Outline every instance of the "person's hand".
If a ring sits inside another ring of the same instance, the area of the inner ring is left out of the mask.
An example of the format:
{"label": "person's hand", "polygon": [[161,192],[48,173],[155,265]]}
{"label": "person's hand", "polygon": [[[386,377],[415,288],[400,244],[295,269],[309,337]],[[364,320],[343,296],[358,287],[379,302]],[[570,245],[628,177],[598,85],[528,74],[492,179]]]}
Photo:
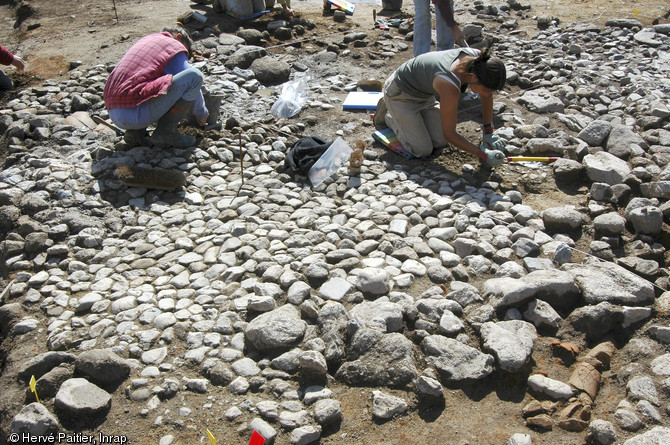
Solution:
{"label": "person's hand", "polygon": [[14,58],[12,62],[10,63],[19,71],[23,71],[25,67],[25,62],[20,58],[16,56],[14,56]]}
{"label": "person's hand", "polygon": [[207,124],[207,120],[209,116],[209,114],[206,114],[204,118],[200,119],[197,119],[197,122],[198,126],[203,127],[205,127]]}
{"label": "person's hand", "polygon": [[469,47],[465,39],[465,36],[463,32],[458,25],[453,25],[455,26],[451,27],[453,39],[460,47]]}
{"label": "person's hand", "polygon": [[486,148],[483,143],[479,148],[487,155],[486,164],[491,167],[495,167],[501,164],[505,161],[505,156],[503,152],[499,150],[497,150]]}
{"label": "person's hand", "polygon": [[491,150],[503,150],[507,143],[498,136],[494,134],[484,134],[483,139],[482,146],[483,146]]}

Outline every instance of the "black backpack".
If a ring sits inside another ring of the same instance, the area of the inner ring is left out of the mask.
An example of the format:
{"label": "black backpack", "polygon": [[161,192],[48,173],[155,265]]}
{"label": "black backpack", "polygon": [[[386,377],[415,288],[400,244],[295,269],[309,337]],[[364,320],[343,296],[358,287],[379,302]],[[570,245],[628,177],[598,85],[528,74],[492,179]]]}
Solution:
{"label": "black backpack", "polygon": [[292,172],[300,175],[307,176],[309,170],[312,166],[331,145],[333,141],[326,141],[317,137],[307,137],[297,140],[286,156],[284,163]]}

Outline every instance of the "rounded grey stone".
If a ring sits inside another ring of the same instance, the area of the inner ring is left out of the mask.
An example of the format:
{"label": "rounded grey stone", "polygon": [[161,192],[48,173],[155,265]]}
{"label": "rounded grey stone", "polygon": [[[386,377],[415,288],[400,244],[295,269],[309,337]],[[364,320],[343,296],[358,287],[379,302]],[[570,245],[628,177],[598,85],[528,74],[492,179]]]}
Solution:
{"label": "rounded grey stone", "polygon": [[614,443],[617,439],[617,435],[614,426],[611,422],[605,420],[597,419],[589,423],[589,437],[596,443],[602,445],[610,445]]}
{"label": "rounded grey stone", "polygon": [[34,402],[24,406],[21,409],[14,417],[9,427],[9,432],[18,434],[27,433],[33,436],[47,436],[52,433],[56,433],[59,427],[58,422],[45,406],[38,402]]}
{"label": "rounded grey stone", "polygon": [[80,353],[75,362],[75,369],[80,373],[89,376],[94,380],[103,384],[119,382],[126,379],[130,372],[130,365],[128,361],[123,359],[110,350],[91,350]]}
{"label": "rounded grey stone", "polygon": [[320,425],[325,426],[336,424],[342,420],[342,413],[340,401],[329,399],[318,400],[314,405],[314,418]]}
{"label": "rounded grey stone", "polygon": [[75,378],[65,381],[61,386],[55,398],[55,407],[62,410],[69,416],[86,418],[88,416],[93,416],[107,410],[111,407],[111,395],[104,390],[82,378]]}
{"label": "rounded grey stone", "polygon": [[291,305],[286,305],[272,311],[259,315],[250,322],[245,331],[245,337],[258,349],[262,351],[278,351],[288,349],[298,344],[302,339],[305,333],[306,327],[306,323],[300,319],[299,313],[295,307]]}

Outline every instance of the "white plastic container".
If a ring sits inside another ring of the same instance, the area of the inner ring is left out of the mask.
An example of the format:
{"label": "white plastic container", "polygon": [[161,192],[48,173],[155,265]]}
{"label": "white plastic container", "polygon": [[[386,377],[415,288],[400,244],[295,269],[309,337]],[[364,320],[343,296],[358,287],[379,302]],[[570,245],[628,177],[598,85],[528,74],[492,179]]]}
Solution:
{"label": "white plastic container", "polygon": [[349,158],[354,150],[339,136],[309,170],[308,175],[311,182],[314,187],[318,186],[327,178],[336,172]]}

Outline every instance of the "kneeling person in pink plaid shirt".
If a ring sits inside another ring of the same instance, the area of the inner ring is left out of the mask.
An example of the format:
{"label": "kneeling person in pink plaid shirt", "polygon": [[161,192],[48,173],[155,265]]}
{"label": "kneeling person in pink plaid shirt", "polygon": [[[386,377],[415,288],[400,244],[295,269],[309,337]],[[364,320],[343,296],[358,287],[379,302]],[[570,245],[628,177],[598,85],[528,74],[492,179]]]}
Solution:
{"label": "kneeling person in pink plaid shirt", "polygon": [[191,52],[192,39],[182,27],[167,28],[162,32],[143,37],[128,50],[111,73],[106,83],[103,97],[109,112],[110,119],[118,126],[126,130],[124,137],[125,142],[132,146],[147,145],[146,130],[150,124],[156,123],[156,127],[151,136],[151,144],[160,147],[187,147],[195,145],[196,141],[193,136],[181,134],[176,126],[192,112],[200,126],[204,126],[209,115],[201,90],[204,75],[196,68],[191,67],[188,62]]}

